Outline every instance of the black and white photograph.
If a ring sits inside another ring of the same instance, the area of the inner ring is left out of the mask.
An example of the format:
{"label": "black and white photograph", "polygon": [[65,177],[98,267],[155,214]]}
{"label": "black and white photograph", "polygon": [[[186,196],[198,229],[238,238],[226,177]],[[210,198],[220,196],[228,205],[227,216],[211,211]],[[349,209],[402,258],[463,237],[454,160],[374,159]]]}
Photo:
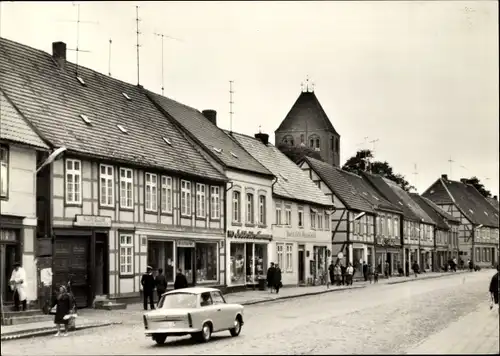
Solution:
{"label": "black and white photograph", "polygon": [[496,354],[500,353],[499,262],[499,19],[497,0],[336,1],[0,1],[0,283],[1,355],[175,355]]}

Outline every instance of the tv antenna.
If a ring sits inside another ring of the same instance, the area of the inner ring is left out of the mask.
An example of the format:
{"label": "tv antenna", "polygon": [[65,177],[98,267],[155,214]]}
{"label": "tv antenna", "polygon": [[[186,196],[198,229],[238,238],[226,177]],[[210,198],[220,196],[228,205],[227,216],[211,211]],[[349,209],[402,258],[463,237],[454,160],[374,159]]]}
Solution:
{"label": "tv antenna", "polygon": [[379,138],[375,139],[368,142],[372,144],[372,153],[373,157],[375,155],[376,143],[380,140],[378,139]]}
{"label": "tv antenna", "polygon": [[450,179],[452,179],[452,170],[453,166],[452,168],[454,162],[456,161],[452,160],[452,159],[451,155],[448,161],[450,166]]}
{"label": "tv antenna", "polygon": [[233,103],[234,105],[233,98],[233,93],[234,95],[233,86],[232,88],[234,81],[230,80],[229,83],[229,93],[230,99],[229,103],[230,109],[229,113],[230,115],[230,131],[232,134],[232,127],[233,113],[234,115],[233,108]]}
{"label": "tv antenna", "polygon": [[83,50],[79,48],[80,30],[80,24],[99,24],[98,22],[81,20],[80,17],[80,4],[77,4],[73,3],[72,5],[77,7],[77,21],[71,20],[67,20],[62,22],[70,22],[74,23],[76,22],[76,48],[72,49],[68,47],[68,50],[77,52],[76,53],[76,66],[75,71],[78,76],[79,58],[79,54],[80,52],[85,53],[90,53],[90,51],[88,50]]}
{"label": "tv antenna", "polygon": [[417,192],[416,184],[417,186],[417,177],[419,173],[418,172],[417,165],[415,162],[414,167],[414,173],[413,171],[414,179],[415,189]]}
{"label": "tv antenna", "polygon": [[162,86],[161,88],[162,92],[162,97],[164,94],[164,40],[165,38],[174,40],[178,41],[183,42],[183,41],[177,38],[172,37],[161,33],[154,33],[154,35],[161,37],[161,66]]}
{"label": "tv antenna", "polygon": [[136,6],[136,42],[137,62],[137,85],[141,84],[140,83],[140,54],[139,47],[140,49],[139,37],[140,33],[139,28],[139,24],[140,20],[139,15],[139,6]]}
{"label": "tv antenna", "polygon": [[111,76],[111,54],[112,44],[112,40],[110,37],[109,42],[108,59],[108,75]]}

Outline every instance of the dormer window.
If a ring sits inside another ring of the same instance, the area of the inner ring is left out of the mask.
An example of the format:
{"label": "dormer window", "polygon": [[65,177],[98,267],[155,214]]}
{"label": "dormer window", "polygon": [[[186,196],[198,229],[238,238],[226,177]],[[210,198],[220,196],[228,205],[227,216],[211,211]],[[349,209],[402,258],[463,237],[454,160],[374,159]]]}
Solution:
{"label": "dormer window", "polygon": [[474,214],[473,213],[475,212],[471,209],[469,209],[470,213]]}
{"label": "dormer window", "polygon": [[283,180],[287,182],[288,180],[289,179],[280,173],[279,174],[279,175]]}
{"label": "dormer window", "polygon": [[403,206],[403,204],[400,200],[398,203],[402,206]]}
{"label": "dormer window", "polygon": [[118,123],[117,128],[123,133],[128,133],[127,129],[123,126],[119,124]]}
{"label": "dormer window", "polygon": [[230,153],[233,157],[238,158],[238,156],[234,153],[231,151]]}
{"label": "dormer window", "polygon": [[81,85],[86,86],[86,84],[82,77],[78,76],[76,76],[76,79],[79,81]]}
{"label": "dormer window", "polygon": [[214,151],[220,154],[221,154],[223,150],[219,148],[215,147],[213,147]]}
{"label": "dormer window", "polygon": [[488,214],[485,210],[484,213],[487,217],[488,215]]}
{"label": "dormer window", "polygon": [[163,137],[163,139],[167,144],[171,146],[172,145],[171,141],[167,138]]}
{"label": "dormer window", "polygon": [[129,95],[123,92],[122,95],[129,101],[133,100],[128,96]]}
{"label": "dormer window", "polygon": [[364,195],[367,196],[368,196],[367,192],[363,192]]}
{"label": "dormer window", "polygon": [[89,117],[83,114],[80,114],[80,116],[85,123],[89,125],[93,124],[92,123],[90,119],[88,118]]}
{"label": "dormer window", "polygon": [[374,199],[377,199],[375,200],[379,201],[379,198],[374,195],[372,195]]}
{"label": "dormer window", "polygon": [[293,146],[294,144],[294,140],[292,136],[290,135],[288,135],[284,137],[283,142],[285,144],[289,146]]}

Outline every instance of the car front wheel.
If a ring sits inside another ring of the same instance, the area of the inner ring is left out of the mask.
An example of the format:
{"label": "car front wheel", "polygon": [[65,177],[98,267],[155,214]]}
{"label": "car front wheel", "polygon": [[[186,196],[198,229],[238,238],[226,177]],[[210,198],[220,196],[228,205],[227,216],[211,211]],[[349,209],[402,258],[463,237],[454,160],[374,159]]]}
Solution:
{"label": "car front wheel", "polygon": [[229,330],[232,337],[235,337],[239,335],[240,334],[242,325],[239,317],[237,317],[234,322],[234,326],[233,328]]}
{"label": "car front wheel", "polygon": [[153,340],[159,345],[163,345],[165,342],[167,338],[167,335],[165,334],[156,334],[153,336]]}

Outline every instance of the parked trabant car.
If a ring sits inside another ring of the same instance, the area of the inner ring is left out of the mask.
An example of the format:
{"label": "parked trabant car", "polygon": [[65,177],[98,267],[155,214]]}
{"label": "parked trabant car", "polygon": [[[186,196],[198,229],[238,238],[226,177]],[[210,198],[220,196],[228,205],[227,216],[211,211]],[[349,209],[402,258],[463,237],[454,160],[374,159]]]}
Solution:
{"label": "parked trabant car", "polygon": [[234,338],[240,334],[243,323],[244,306],[236,304],[227,303],[221,292],[216,288],[191,287],[167,292],[163,294],[158,304],[157,309],[144,313],[143,318],[146,336],[150,336],[158,344],[164,344],[168,336],[177,336],[190,335],[198,341],[205,342],[210,341],[213,332],[228,331]]}

